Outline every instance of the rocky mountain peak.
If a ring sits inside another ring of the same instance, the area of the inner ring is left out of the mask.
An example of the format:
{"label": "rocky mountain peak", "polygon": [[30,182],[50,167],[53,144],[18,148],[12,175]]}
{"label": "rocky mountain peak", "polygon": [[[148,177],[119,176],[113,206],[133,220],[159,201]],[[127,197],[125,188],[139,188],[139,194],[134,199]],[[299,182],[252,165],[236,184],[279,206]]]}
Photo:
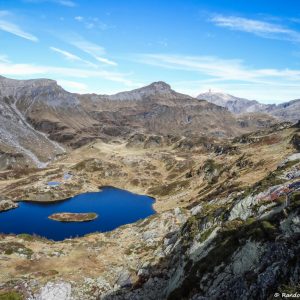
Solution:
{"label": "rocky mountain peak", "polygon": [[159,82],[154,82],[147,86],[136,89],[129,91],[118,93],[114,95],[109,96],[110,100],[142,100],[150,96],[173,96],[177,93],[172,90],[170,85],[162,81],[157,81]]}
{"label": "rocky mountain peak", "polygon": [[156,91],[171,91],[171,86],[168,84],[162,81],[159,81],[151,83],[148,87],[155,90]]}
{"label": "rocky mountain peak", "polygon": [[0,85],[1,95],[4,96],[17,96],[20,94],[30,94],[34,92],[36,92],[37,89],[46,91],[46,90],[50,91],[51,90],[53,91],[62,90],[62,89],[57,83],[55,80],[41,78],[41,79],[19,80],[7,78],[3,76],[0,76]]}

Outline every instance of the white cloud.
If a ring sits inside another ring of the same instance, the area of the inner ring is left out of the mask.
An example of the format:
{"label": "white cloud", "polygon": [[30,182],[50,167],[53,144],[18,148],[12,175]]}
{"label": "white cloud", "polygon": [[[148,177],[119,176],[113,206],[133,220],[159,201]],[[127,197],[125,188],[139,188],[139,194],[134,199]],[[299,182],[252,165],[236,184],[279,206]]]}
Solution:
{"label": "white cloud", "polygon": [[9,63],[10,63],[10,62],[7,56],[5,55],[1,55],[0,53],[0,62]]}
{"label": "white cloud", "polygon": [[74,19],[77,21],[81,22],[81,20],[82,22],[84,18],[81,16],[76,16]]}
{"label": "white cloud", "polygon": [[69,0],[55,0],[57,1],[53,1],[61,5],[71,7],[75,7],[76,5],[77,4],[73,1]]}
{"label": "white cloud", "polygon": [[50,47],[50,49],[56,52],[61,54],[66,58],[70,60],[81,60],[81,58],[67,51],[59,49],[59,48],[54,47]]}
{"label": "white cloud", "polygon": [[109,28],[109,26],[103,22],[101,21],[96,17],[87,17],[77,16],[73,18],[75,19],[75,20],[81,23],[86,27],[84,28],[91,29],[96,29],[105,30]]}
{"label": "white cloud", "polygon": [[216,15],[209,20],[215,24],[215,25],[233,30],[246,32],[254,34],[261,37],[272,39],[285,40],[297,42],[300,42],[300,32],[272,23],[264,21],[233,16],[228,16]]}
{"label": "white cloud", "polygon": [[85,60],[74,54],[64,50],[54,47],[50,47],[51,50],[58,53],[62,55],[67,59],[71,61],[76,61],[81,62],[95,68],[97,68],[97,65],[92,63],[92,62]]}
{"label": "white cloud", "polygon": [[8,63],[0,62],[0,69],[1,75],[8,76],[36,76],[51,77],[60,76],[71,78],[99,78],[110,81],[121,83],[125,85],[130,86],[133,84],[132,81],[127,78],[129,74],[99,70],[83,69],[77,68],[57,67],[41,65],[29,64],[20,64]]}
{"label": "white cloud", "polygon": [[93,56],[96,55],[101,55],[105,54],[105,50],[103,47],[91,42],[87,41],[82,38],[77,38],[79,39],[74,39],[70,41],[71,44],[84,52],[85,52]]}
{"label": "white cloud", "polygon": [[75,7],[76,5],[77,4],[73,1],[69,0],[23,0],[24,2],[33,3],[38,3],[49,2],[58,4],[63,6],[70,7]]}
{"label": "white cloud", "polygon": [[80,37],[76,38],[78,39],[74,39],[70,41],[71,44],[79,49],[84,52],[92,56],[93,58],[102,63],[114,66],[117,66],[117,63],[108,59],[102,57],[102,55],[105,55],[106,53],[105,49],[103,47],[91,42],[87,41]]}
{"label": "white cloud", "polygon": [[17,36],[31,41],[36,42],[38,41],[38,38],[35,36],[29,33],[22,30],[19,26],[15,24],[4,20],[0,20],[0,30],[10,33]]}
{"label": "white cloud", "polygon": [[211,56],[186,56],[178,55],[156,54],[141,54],[136,57],[137,62],[158,66],[165,68],[190,71],[196,72],[221,80],[255,81],[269,77],[278,78],[283,77],[292,80],[300,80],[300,70],[278,69],[259,69],[251,68],[245,65],[241,59],[223,59]]}
{"label": "white cloud", "polygon": [[103,63],[114,66],[117,66],[117,63],[108,59],[97,56],[94,56],[95,59],[100,62]]}

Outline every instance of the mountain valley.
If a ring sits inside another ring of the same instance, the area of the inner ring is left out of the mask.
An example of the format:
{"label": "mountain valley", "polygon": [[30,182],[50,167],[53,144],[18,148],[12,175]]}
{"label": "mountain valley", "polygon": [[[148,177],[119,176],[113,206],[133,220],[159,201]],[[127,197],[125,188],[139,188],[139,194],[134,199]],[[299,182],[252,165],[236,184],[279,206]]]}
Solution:
{"label": "mountain valley", "polygon": [[[18,210],[18,201],[32,201],[47,204],[87,192],[98,191],[101,187],[110,186],[153,197],[156,214],[131,224],[127,224],[109,232],[93,232],[82,237],[70,238],[56,242],[39,236],[26,234],[0,234],[0,294],[16,295],[22,299],[57,300],[58,296],[65,300],[116,299],[271,299],[276,292],[296,293],[299,287],[300,269],[299,253],[300,139],[299,110],[294,102],[271,109],[254,101],[225,99],[211,103],[203,96],[198,99],[175,92],[165,82],[156,82],[142,88],[113,95],[77,94],[66,92],[52,80],[45,79],[21,81],[0,77],[0,208]],[[52,186],[48,182],[59,183]]]}

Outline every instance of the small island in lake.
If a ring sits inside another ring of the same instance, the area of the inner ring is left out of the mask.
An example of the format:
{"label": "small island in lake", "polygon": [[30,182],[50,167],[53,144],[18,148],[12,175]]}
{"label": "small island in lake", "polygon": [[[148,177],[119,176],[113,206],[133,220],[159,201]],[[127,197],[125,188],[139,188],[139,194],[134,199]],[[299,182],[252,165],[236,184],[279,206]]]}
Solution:
{"label": "small island in lake", "polygon": [[56,221],[65,222],[86,222],[91,221],[97,218],[99,216],[95,213],[72,213],[65,212],[61,213],[56,213],[49,216],[48,218]]}

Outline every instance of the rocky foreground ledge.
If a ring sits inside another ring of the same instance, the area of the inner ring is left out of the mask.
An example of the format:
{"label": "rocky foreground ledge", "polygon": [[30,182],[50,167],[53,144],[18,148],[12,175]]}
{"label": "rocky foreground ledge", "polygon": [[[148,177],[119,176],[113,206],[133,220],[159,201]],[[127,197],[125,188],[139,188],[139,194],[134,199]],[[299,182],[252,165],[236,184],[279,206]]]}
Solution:
{"label": "rocky foreground ledge", "polygon": [[9,200],[0,199],[0,212],[5,211],[19,207],[18,206],[18,204],[16,202]]}
{"label": "rocky foreground ledge", "polygon": [[64,222],[86,222],[91,221],[99,217],[98,216],[96,213],[56,213],[51,215],[47,218],[57,221]]}

